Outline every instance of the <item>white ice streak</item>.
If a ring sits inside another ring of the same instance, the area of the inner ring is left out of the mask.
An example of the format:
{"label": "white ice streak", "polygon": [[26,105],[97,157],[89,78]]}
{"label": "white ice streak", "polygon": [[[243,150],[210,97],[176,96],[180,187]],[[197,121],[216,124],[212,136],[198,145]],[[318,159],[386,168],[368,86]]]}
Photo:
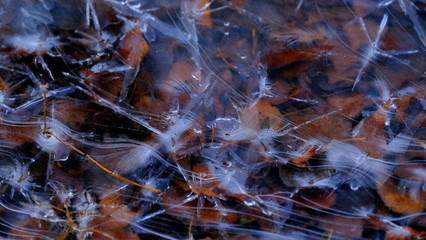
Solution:
{"label": "white ice streak", "polygon": [[44,36],[38,33],[33,33],[35,34],[21,35],[13,35],[6,38],[4,42],[19,51],[24,51],[28,53],[31,53],[40,54],[58,45],[57,39],[54,37]]}
{"label": "white ice streak", "polygon": [[13,162],[7,163],[2,162],[0,166],[0,186],[4,181],[11,186],[11,198],[13,198],[15,192],[19,192],[25,196],[32,190],[32,188],[36,186],[33,182],[29,168],[29,165],[23,164],[19,161],[17,159],[13,159]]}
{"label": "white ice streak", "polygon": [[181,135],[185,132],[188,131],[193,124],[194,120],[192,116],[184,116],[186,115],[180,116],[174,114],[170,116],[170,120],[171,124],[168,129],[160,134],[159,137],[161,143],[166,149],[170,153],[175,153],[180,149],[185,146],[186,143],[181,139]]}
{"label": "white ice streak", "polygon": [[[43,131],[44,123],[39,129],[35,137],[35,141],[40,147],[44,151],[56,155],[57,159],[55,160],[61,160],[69,151],[67,147],[56,138],[47,134],[44,134]],[[54,119],[50,119],[47,121],[47,125],[50,131],[52,132],[61,139],[65,141],[69,140],[73,136],[70,129],[60,122]]]}
{"label": "white ice streak", "polygon": [[360,181],[367,181],[366,184],[368,184],[370,180],[374,183],[382,183],[386,180],[390,173],[392,166],[391,164],[383,160],[370,157],[355,146],[347,143],[340,142],[333,140],[330,145],[326,152],[327,161],[331,167],[335,169],[337,173],[347,177],[347,180],[353,179],[357,179]]}
{"label": "white ice streak", "polygon": [[388,18],[388,14],[384,14],[376,35],[376,38],[372,41],[368,33],[368,31],[364,22],[362,18],[359,18],[359,22],[368,39],[370,44],[368,46],[361,62],[361,67],[355,81],[353,85],[353,90],[357,84],[361,79],[362,75],[363,77],[364,72],[369,65],[372,60],[373,62],[380,50],[379,47],[379,42],[383,32],[387,24]]}
{"label": "white ice streak", "polygon": [[388,153],[405,153],[410,145],[412,138],[405,134],[401,133],[396,136],[396,137],[383,147],[386,151]]}
{"label": "white ice streak", "polygon": [[141,167],[148,165],[152,160],[160,161],[164,161],[156,149],[147,144],[140,143],[138,146],[132,148],[128,153],[121,157],[121,159],[115,168],[118,170],[126,173],[131,172]]}
{"label": "white ice streak", "polygon": [[412,22],[414,26],[414,28],[420,40],[425,47],[426,47],[426,32],[423,26],[423,24],[420,17],[415,10],[412,2],[408,0],[398,0],[398,2],[401,8],[405,14],[409,17]]}
{"label": "white ice streak", "polygon": [[86,27],[89,27],[90,25],[90,19],[92,19],[93,23],[98,34],[100,34],[101,27],[100,26],[99,20],[95,9],[93,4],[93,0],[86,0]]}

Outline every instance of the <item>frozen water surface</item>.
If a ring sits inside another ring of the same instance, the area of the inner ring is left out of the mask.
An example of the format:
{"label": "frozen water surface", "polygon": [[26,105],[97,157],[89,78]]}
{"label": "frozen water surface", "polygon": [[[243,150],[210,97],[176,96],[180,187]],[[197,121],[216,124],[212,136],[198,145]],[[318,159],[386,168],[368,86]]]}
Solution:
{"label": "frozen water surface", "polygon": [[426,67],[426,2],[422,0],[191,0],[161,1],[141,0],[0,0],[0,236],[6,239],[363,239],[426,239],[426,125],[425,121]]}

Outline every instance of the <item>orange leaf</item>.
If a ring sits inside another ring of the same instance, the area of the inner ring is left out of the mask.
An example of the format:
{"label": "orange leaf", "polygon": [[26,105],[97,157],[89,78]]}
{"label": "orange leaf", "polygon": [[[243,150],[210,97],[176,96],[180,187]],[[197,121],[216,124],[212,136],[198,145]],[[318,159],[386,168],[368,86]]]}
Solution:
{"label": "orange leaf", "polygon": [[288,161],[299,167],[303,168],[308,166],[308,160],[310,159],[316,155],[319,147],[315,145],[309,145],[299,154],[302,156],[295,158],[288,159],[290,160]]}
{"label": "orange leaf", "polygon": [[84,74],[86,77],[94,73],[93,71],[85,70],[80,70],[80,72]]}
{"label": "orange leaf", "polygon": [[7,92],[8,92],[9,88],[9,87],[6,81],[4,81],[0,76],[0,91]]}
{"label": "orange leaf", "polygon": [[401,194],[398,190],[397,186],[394,185],[390,179],[380,186],[378,186],[378,192],[383,201],[386,205],[388,207],[394,211],[403,214],[413,214],[421,212],[425,209],[426,203],[424,200],[416,201],[412,199],[405,193]]}
{"label": "orange leaf", "polygon": [[195,11],[197,15],[196,19],[196,23],[203,26],[211,27],[212,24],[211,19],[210,4],[210,0],[191,0],[191,3],[195,5],[196,5],[196,7]]}

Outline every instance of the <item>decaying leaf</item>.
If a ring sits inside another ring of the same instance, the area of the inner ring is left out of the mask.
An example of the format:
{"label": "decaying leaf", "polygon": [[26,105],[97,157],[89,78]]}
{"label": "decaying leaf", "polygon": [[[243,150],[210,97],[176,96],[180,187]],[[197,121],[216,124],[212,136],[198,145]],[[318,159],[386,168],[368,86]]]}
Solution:
{"label": "decaying leaf", "polygon": [[6,81],[0,77],[0,94],[3,94],[8,92],[9,87]]}
{"label": "decaying leaf", "polygon": [[114,101],[116,97],[118,97],[120,93],[123,80],[121,76],[112,72],[104,71],[90,74],[85,78],[84,82],[88,89],[89,89],[101,97],[110,101]]}
{"label": "decaying leaf", "polygon": [[421,239],[425,237],[426,236],[426,232],[417,231],[412,228],[408,226],[401,226],[387,220],[381,219],[378,217],[372,216],[368,216],[370,217],[364,220],[366,224],[368,226],[377,230],[381,230],[386,232],[385,239],[388,240],[396,240],[417,239]]}
{"label": "decaying leaf", "polygon": [[124,229],[127,226],[138,216],[138,213],[133,211],[120,201],[121,196],[117,193],[112,193],[102,198],[99,204],[99,215],[91,221],[90,226],[94,229],[92,237],[96,239],[110,239],[111,236],[115,239],[140,239],[137,235]]}
{"label": "decaying leaf", "polygon": [[195,66],[187,62],[177,62],[172,66],[160,88],[161,89],[160,94],[161,99],[168,104],[174,104],[179,103],[180,107],[186,105],[190,99],[190,92],[196,91],[198,82],[196,74],[196,70]]}
{"label": "decaying leaf", "polygon": [[366,119],[361,121],[358,126],[354,128],[352,136],[356,138],[365,138],[365,140],[356,141],[353,143],[363,151],[367,153],[374,158],[380,158],[383,156],[384,152],[383,146],[386,144],[385,139],[385,131],[386,117],[385,112],[381,109],[376,110],[371,116]]}
{"label": "decaying leaf", "polygon": [[277,107],[275,107],[269,103],[261,100],[260,100],[253,106],[248,106],[243,109],[240,114],[241,125],[250,129],[256,129],[258,130],[263,128],[267,128],[269,127],[278,130],[281,126],[282,121],[281,114]]}
{"label": "decaying leaf", "polygon": [[326,46],[320,46],[313,48],[309,47],[305,48],[294,48],[285,49],[281,51],[277,52],[271,52],[266,55],[262,57],[262,61],[270,67],[275,68],[282,67],[291,63],[302,61],[317,60],[323,57],[327,56],[331,54],[332,47]]}
{"label": "decaying leaf", "polygon": [[[378,186],[378,192],[381,198],[386,205],[387,206],[394,211],[403,214],[412,214],[416,213],[421,212],[426,208],[426,202],[423,200],[417,200],[412,198],[408,193],[408,191],[400,191],[397,186],[393,183],[391,179],[390,179],[380,186]],[[423,196],[426,194],[422,194]]]}
{"label": "decaying leaf", "polygon": [[211,19],[211,14],[210,9],[211,1],[209,0],[191,0],[191,4],[195,5],[193,11],[196,16],[196,20],[197,24],[204,26],[211,27],[212,24]]}
{"label": "decaying leaf", "polygon": [[195,210],[196,202],[197,201],[191,200],[186,200],[190,197],[191,193],[183,190],[179,187],[174,187],[167,190],[163,193],[162,201],[166,210],[167,211],[171,214],[177,217],[187,218],[191,219]]}
{"label": "decaying leaf", "polygon": [[[196,239],[424,239],[426,196],[425,188],[426,124],[425,44],[424,1],[326,0],[269,0],[265,1],[227,0],[121,1],[116,0],[50,1],[26,0],[22,1],[2,1],[0,15],[0,236],[9,239]],[[141,183],[158,188],[148,192]],[[97,162],[106,169],[91,168]]]}
{"label": "decaying leaf", "polygon": [[146,55],[149,52],[150,48],[141,31],[139,27],[135,27],[130,29],[119,44],[116,51],[120,54],[118,55],[123,58],[124,62],[134,67],[139,65]]}
{"label": "decaying leaf", "polygon": [[288,160],[289,162],[294,164],[299,167],[303,168],[308,166],[308,160],[316,156],[319,151],[320,147],[319,146],[311,145],[307,145],[299,154],[299,156],[293,157]]}

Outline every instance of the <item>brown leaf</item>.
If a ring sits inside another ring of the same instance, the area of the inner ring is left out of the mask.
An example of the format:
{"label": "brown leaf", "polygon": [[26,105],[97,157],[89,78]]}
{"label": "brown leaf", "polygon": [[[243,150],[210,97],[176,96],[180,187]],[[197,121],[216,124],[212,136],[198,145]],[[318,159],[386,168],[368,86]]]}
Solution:
{"label": "brown leaf", "polygon": [[236,213],[234,213],[230,212],[232,213],[227,213],[227,215],[225,219],[226,222],[231,224],[237,222],[239,218],[239,215]]}
{"label": "brown leaf", "polygon": [[191,3],[196,6],[195,7],[193,10],[197,16],[196,19],[196,23],[203,26],[210,27],[212,26],[211,17],[210,7],[211,1],[209,0],[191,0]]}
{"label": "brown leaf", "polygon": [[104,71],[99,72],[91,74],[86,78],[85,78],[84,82],[88,89],[99,95],[101,97],[110,101],[114,101],[116,97],[118,97],[120,93],[123,80],[121,76],[115,73],[104,70]]}
{"label": "brown leaf", "polygon": [[287,48],[278,52],[271,52],[262,57],[262,62],[273,68],[279,68],[294,62],[313,60],[317,60],[330,54],[332,47],[328,46],[317,46],[319,47]]}
{"label": "brown leaf", "polygon": [[9,87],[6,81],[2,80],[4,79],[0,77],[0,91],[7,93],[9,89]]}
{"label": "brown leaf", "polygon": [[[13,236],[13,239],[32,240],[34,240],[41,239],[37,236],[46,236],[47,233],[52,230],[52,226],[50,222],[48,221],[42,220],[35,218],[27,218],[29,219],[19,221],[15,223],[17,225],[11,225],[13,226],[10,231],[10,236]],[[48,236],[53,237],[53,234],[49,234]]]}
{"label": "brown leaf", "polygon": [[362,111],[363,110],[373,103],[373,102],[369,99],[360,94],[356,94],[358,95],[338,96],[340,95],[329,96],[327,99],[328,104],[329,104],[337,109],[343,109],[340,113],[352,118],[354,118],[360,115]]}
{"label": "brown leaf", "polygon": [[88,103],[84,101],[65,99],[52,99],[47,103],[48,114],[49,116],[49,110],[53,105],[54,111],[54,118],[68,127],[74,129],[81,127],[83,124],[87,123],[87,118],[96,114],[97,111],[92,104],[88,104]]}
{"label": "brown leaf", "polygon": [[358,218],[348,218],[341,216],[335,215],[327,216],[322,216],[322,220],[320,223],[323,227],[323,228],[328,230],[328,237],[324,239],[335,239],[333,236],[335,232],[337,236],[342,239],[353,239],[353,240],[362,238],[363,229],[362,220]]}
{"label": "brown leaf", "polygon": [[408,193],[400,193],[397,187],[392,181],[390,177],[385,183],[378,187],[378,192],[381,198],[386,205],[388,207],[394,211],[403,214],[413,214],[421,212],[426,208],[426,202],[423,200],[418,201],[411,199]]}
{"label": "brown leaf", "polygon": [[246,1],[247,0],[231,0],[232,4],[235,6],[240,7],[244,5]]}
{"label": "brown leaf", "polygon": [[426,182],[426,176],[424,175],[426,172],[426,167],[420,164],[416,163],[412,163],[408,164],[404,164],[398,165],[394,171],[394,175],[400,178],[410,180],[415,180],[419,181]]}
{"label": "brown leaf", "polygon": [[415,230],[408,226],[399,226],[392,222],[380,219],[379,217],[373,216],[369,216],[369,218],[365,219],[364,220],[365,224],[370,227],[376,230],[380,230],[386,232],[385,240],[396,240],[419,239],[423,239],[422,236],[425,237],[426,232],[422,232],[416,231]]}
{"label": "brown leaf", "polygon": [[409,108],[412,103],[416,101],[417,100],[413,97],[408,95],[403,95],[405,96],[400,97],[394,101],[394,103],[396,106],[395,120],[396,120],[401,123],[402,123],[408,118],[410,110]]}
{"label": "brown leaf", "polygon": [[[355,141],[352,143],[356,146],[361,150],[366,153],[371,157],[379,159],[386,153],[383,147],[386,143],[385,138],[385,123],[386,119],[385,112],[381,109],[379,109],[367,118],[363,120],[354,128],[353,133],[353,137],[358,138],[363,138],[366,140]],[[390,102],[389,101],[381,107],[386,111]]]}
{"label": "brown leaf", "polygon": [[101,226],[96,229],[100,232],[95,232],[91,235],[90,239],[102,240],[106,240],[117,239],[136,240],[140,240],[139,236],[136,234],[123,229],[112,229],[102,226]]}
{"label": "brown leaf", "polygon": [[160,87],[160,98],[169,105],[173,103],[177,100],[181,106],[185,106],[190,99],[188,92],[196,92],[198,83],[193,74],[196,70],[195,66],[187,62],[181,61],[173,64],[168,73],[165,79],[162,83]]}
{"label": "brown leaf", "polygon": [[302,156],[294,158],[290,158],[288,161],[292,163],[301,168],[304,168],[308,166],[308,160],[314,157],[319,152],[319,148],[321,147],[314,145],[307,145],[305,149],[304,148],[300,154]]}
{"label": "brown leaf", "polygon": [[188,183],[176,182],[186,191],[191,191],[197,195],[212,196],[216,197],[220,195],[219,183],[215,180],[211,180],[214,179],[214,176],[208,168],[208,167],[202,164],[196,164],[193,168],[193,175],[192,179],[188,180]]}
{"label": "brown leaf", "polygon": [[375,7],[377,3],[373,0],[358,0],[353,2],[354,6],[354,11],[358,17],[362,17],[364,16]]}
{"label": "brown leaf", "polygon": [[389,223],[384,221],[381,219],[379,217],[370,215],[368,218],[364,219],[365,225],[376,230],[386,230],[388,227]]}
{"label": "brown leaf", "polygon": [[282,120],[281,117],[282,116],[278,108],[265,101],[259,100],[255,106],[249,106],[243,109],[240,115],[240,119],[244,127],[246,127],[257,130],[264,128],[270,127],[277,130],[281,127]]}
{"label": "brown leaf", "polygon": [[119,200],[121,194],[117,193],[112,193],[101,199],[99,208],[100,216],[91,221],[90,225],[99,232],[93,231],[93,238],[98,239],[109,239],[111,236],[117,239],[140,239],[134,233],[126,232],[123,228],[127,227],[131,221],[132,221],[138,216],[138,212],[135,212],[131,210],[123,203]]}
{"label": "brown leaf", "polygon": [[[334,114],[320,118],[322,117],[318,115],[318,110],[314,109],[306,109],[303,114],[298,114],[287,116],[287,118],[295,125],[293,126],[304,125],[297,128],[296,132],[314,137],[326,137],[330,139],[346,139],[350,137],[350,131],[351,123],[349,119],[339,113]],[[336,110],[334,109],[326,108],[319,110],[323,113],[327,113]],[[307,124],[302,125],[315,118],[319,118],[318,119]]]}
{"label": "brown leaf", "polygon": [[34,138],[38,131],[41,133],[41,128],[37,126],[27,125],[20,125],[14,126],[4,125],[0,125],[0,135],[1,143],[5,145],[13,148],[23,144],[27,142],[33,142]]}
{"label": "brown leaf", "polygon": [[387,230],[386,233],[385,240],[401,240],[420,239],[425,239],[426,237],[426,232],[415,231],[415,230],[408,226],[397,226],[399,227],[394,227]]}
{"label": "brown leaf", "polygon": [[163,193],[162,198],[162,202],[164,203],[164,207],[167,212],[168,213],[174,216],[184,218],[191,219],[194,214],[195,209],[196,205],[196,200],[190,201],[185,200],[192,194],[177,186],[170,188]]}
{"label": "brown leaf", "polygon": [[220,213],[211,202],[208,201],[204,203],[204,204],[202,207],[197,209],[197,221],[204,225],[205,224],[209,224],[220,221],[224,218],[224,216],[220,214]]}
{"label": "brown leaf", "polygon": [[268,218],[259,218],[261,217],[257,218],[257,223],[259,224],[263,231],[272,232],[270,233],[276,232],[276,230],[275,225],[273,220]]}
{"label": "brown leaf", "polygon": [[306,207],[306,205],[315,208],[323,209],[327,209],[331,207],[335,204],[337,196],[336,195],[333,189],[325,188],[320,188],[314,187],[312,188],[305,188],[298,192],[298,193],[295,198],[298,203],[302,203],[304,204],[300,206]]}
{"label": "brown leaf", "polygon": [[117,51],[122,58],[123,58],[125,62],[131,66],[139,66],[141,62],[148,52],[149,52],[150,48],[144,37],[142,33],[138,27],[135,27],[129,30],[123,39],[119,44],[117,48]]}

